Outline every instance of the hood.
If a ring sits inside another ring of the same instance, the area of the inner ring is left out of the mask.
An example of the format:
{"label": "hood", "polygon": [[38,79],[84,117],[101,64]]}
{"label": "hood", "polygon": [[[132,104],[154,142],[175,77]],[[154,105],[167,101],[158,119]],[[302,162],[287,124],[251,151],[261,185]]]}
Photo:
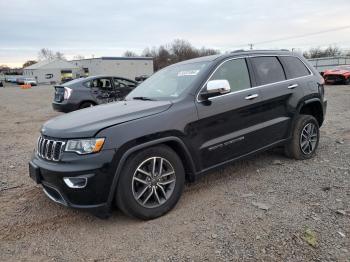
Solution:
{"label": "hood", "polygon": [[348,70],[335,69],[333,70],[329,70],[325,71],[324,75],[343,75],[350,74],[350,71]]}
{"label": "hood", "polygon": [[143,118],[152,115],[157,114],[166,110],[173,104],[169,101],[147,101],[133,100],[131,101],[123,101],[106,104],[80,110],[59,116],[48,121],[44,124],[41,131],[43,135],[56,138],[79,138],[92,137],[100,130],[107,127],[120,124],[137,119]]}

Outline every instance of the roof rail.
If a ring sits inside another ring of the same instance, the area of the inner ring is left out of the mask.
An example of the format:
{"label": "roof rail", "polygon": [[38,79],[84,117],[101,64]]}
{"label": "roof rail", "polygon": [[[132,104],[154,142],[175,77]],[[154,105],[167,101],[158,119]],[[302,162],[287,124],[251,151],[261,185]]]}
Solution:
{"label": "roof rail", "polygon": [[287,49],[256,49],[250,50],[238,49],[240,50],[236,50],[229,52],[231,53],[246,52],[251,52],[258,51],[256,52],[272,51],[290,51]]}
{"label": "roof rail", "polygon": [[231,51],[231,53],[243,52],[247,51],[243,49],[239,49],[237,50]]}

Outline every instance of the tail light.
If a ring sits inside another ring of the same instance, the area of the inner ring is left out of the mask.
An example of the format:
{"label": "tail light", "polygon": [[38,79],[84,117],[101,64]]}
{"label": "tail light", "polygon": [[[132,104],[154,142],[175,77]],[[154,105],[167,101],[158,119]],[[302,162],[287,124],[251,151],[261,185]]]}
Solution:
{"label": "tail light", "polygon": [[320,83],[318,84],[323,85],[325,84],[325,79],[322,77],[320,80]]}
{"label": "tail light", "polygon": [[325,94],[324,87],[325,81],[323,77],[318,84],[318,90],[323,100]]}
{"label": "tail light", "polygon": [[73,90],[71,88],[65,87],[64,88],[64,98],[65,100],[69,99],[71,95]]}

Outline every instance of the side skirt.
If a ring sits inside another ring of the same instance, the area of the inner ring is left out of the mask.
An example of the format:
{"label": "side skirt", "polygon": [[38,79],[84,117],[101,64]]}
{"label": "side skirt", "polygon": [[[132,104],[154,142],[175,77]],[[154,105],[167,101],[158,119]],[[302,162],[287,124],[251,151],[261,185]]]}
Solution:
{"label": "side skirt", "polygon": [[273,143],[251,152],[240,156],[223,162],[210,167],[203,170],[195,174],[196,179],[211,172],[215,170],[223,167],[227,165],[231,164],[236,161],[244,159],[250,157],[259,153],[286,143],[289,139],[282,139],[284,140],[280,140]]}

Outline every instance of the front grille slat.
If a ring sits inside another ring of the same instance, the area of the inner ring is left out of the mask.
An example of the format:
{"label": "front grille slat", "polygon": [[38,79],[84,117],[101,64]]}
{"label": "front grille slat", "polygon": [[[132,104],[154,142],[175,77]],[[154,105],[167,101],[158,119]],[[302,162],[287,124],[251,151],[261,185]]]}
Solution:
{"label": "front grille slat", "polygon": [[53,141],[51,152],[50,160],[51,158],[53,161],[54,157],[54,152],[57,142],[55,141]]}
{"label": "front grille slat", "polygon": [[45,139],[44,146],[43,157],[46,158],[47,158],[48,150],[48,146],[49,140],[47,139]]}
{"label": "front grille slat", "polygon": [[44,140],[41,136],[40,148],[39,151],[40,156],[42,157],[43,148]]}
{"label": "front grille slat", "polygon": [[37,155],[42,158],[48,160],[54,161],[58,161],[60,160],[63,149],[65,142],[63,141],[58,140],[54,139],[49,139],[42,136],[38,139],[37,151]]}
{"label": "front grille slat", "polygon": [[39,137],[37,141],[37,143],[36,148],[39,153],[39,148],[41,140],[41,137]]}
{"label": "front grille slat", "polygon": [[61,153],[62,149],[63,151],[64,142],[58,141],[57,140],[56,145],[53,150],[53,159],[54,161],[58,161],[60,157]]}
{"label": "front grille slat", "polygon": [[46,147],[47,141],[48,140],[44,139],[43,140],[41,151],[40,154],[41,152],[41,157],[44,158],[46,158]]}
{"label": "front grille slat", "polygon": [[46,159],[51,160],[52,156],[52,151],[53,141],[49,140],[47,144],[47,150]]}

